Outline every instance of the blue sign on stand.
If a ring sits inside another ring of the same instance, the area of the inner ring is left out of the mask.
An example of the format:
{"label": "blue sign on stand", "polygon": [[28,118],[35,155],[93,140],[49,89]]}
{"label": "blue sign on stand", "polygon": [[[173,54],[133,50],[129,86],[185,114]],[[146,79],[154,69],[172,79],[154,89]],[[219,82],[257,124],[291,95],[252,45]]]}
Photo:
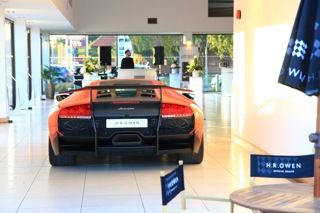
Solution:
{"label": "blue sign on stand", "polygon": [[176,169],[166,175],[162,177],[161,178],[162,198],[162,205],[166,205],[176,196],[182,191],[185,190],[184,186],[184,182],[183,165],[179,165]]}

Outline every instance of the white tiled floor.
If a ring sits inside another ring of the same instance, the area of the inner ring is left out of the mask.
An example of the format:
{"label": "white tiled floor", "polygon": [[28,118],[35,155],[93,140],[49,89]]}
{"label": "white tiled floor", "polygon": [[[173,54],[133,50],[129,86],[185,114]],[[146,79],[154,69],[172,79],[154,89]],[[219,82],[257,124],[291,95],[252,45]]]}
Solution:
{"label": "white tiled floor", "polygon": [[[116,213],[161,213],[160,181],[159,174],[161,170],[169,171],[177,165],[173,156],[137,157],[79,158],[77,167],[51,167],[48,161],[48,155],[47,151],[48,141],[47,119],[49,111],[52,105],[51,101],[36,102],[32,110],[22,111],[19,116],[11,116],[14,122],[10,124],[0,124],[0,213],[35,213],[39,212],[52,213],[97,213],[101,212]],[[249,174],[249,151],[232,142],[231,142],[230,119],[230,97],[222,97],[218,94],[209,93],[205,95],[205,113],[206,117],[205,142],[205,155],[203,163],[199,165],[185,165],[186,193],[214,196],[227,197],[232,191],[249,185],[250,181]],[[187,209],[202,210],[213,210],[217,212],[229,212],[229,204],[197,201],[190,201]],[[259,179],[257,184],[266,183],[276,183],[287,182],[287,180],[265,179]],[[236,206],[235,212],[244,213],[252,211]],[[179,200],[175,198],[168,208],[179,206]]]}

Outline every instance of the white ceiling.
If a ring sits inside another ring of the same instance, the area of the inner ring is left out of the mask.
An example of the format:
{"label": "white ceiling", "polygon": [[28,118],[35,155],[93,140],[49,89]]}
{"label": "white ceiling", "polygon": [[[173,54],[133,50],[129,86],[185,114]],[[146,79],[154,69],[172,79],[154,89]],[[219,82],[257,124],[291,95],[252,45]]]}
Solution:
{"label": "white ceiling", "polygon": [[28,27],[39,26],[42,31],[57,32],[73,32],[74,28],[62,14],[57,7],[53,4],[51,0],[0,0],[0,7],[5,7],[5,16],[12,20],[26,20],[27,25]]}

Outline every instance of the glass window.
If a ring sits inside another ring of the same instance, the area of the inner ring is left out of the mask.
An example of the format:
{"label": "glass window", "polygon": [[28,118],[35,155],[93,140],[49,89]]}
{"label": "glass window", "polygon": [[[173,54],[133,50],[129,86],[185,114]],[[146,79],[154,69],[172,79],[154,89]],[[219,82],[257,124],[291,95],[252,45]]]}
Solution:
{"label": "glass window", "polygon": [[[84,62],[88,56],[94,59],[100,60],[101,56],[99,52],[99,47],[111,47],[111,66],[101,66],[99,73],[112,71],[112,67],[121,67],[121,61],[125,56],[125,51],[130,50],[136,68],[144,69],[157,68],[154,64],[154,52],[153,48],[156,46],[164,46],[164,65],[161,65],[160,80],[167,84],[169,83],[169,75],[173,61],[176,59],[179,65],[180,52],[179,48],[182,43],[182,35],[100,35],[50,35],[50,61],[51,65],[59,66],[61,71],[66,69],[70,70],[77,76]],[[199,46],[199,57],[204,67],[205,73],[203,77],[204,85],[204,91],[220,91],[221,87],[221,67],[232,67],[233,63],[232,59],[233,55],[233,35],[227,34],[205,35],[193,35],[193,43]],[[68,82],[67,75],[58,81],[67,86],[59,86],[62,91],[72,87],[72,82]]]}
{"label": "glass window", "polygon": [[15,75],[14,54],[14,23],[11,21],[6,19],[5,22],[5,31],[6,51],[6,69],[7,81],[8,101],[9,105],[11,109],[15,109],[16,105],[16,86]]}
{"label": "glass window", "polygon": [[26,32],[27,46],[27,61],[28,77],[28,97],[30,101],[32,97],[32,77],[31,60],[31,43],[30,30],[28,27]]}
{"label": "glass window", "polygon": [[208,34],[210,35],[204,34],[206,35],[193,35],[193,42],[199,45],[199,59],[201,60],[205,70],[205,74],[203,78],[203,91],[221,91],[221,67],[233,67],[233,34]]}

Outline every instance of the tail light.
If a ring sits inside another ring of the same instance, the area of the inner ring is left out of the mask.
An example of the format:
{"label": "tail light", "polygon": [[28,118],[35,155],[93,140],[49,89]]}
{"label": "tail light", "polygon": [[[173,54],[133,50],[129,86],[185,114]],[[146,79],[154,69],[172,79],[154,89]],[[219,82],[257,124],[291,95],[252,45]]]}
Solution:
{"label": "tail light", "polygon": [[67,76],[69,77],[71,77],[75,74],[71,73],[68,73]]}
{"label": "tail light", "polygon": [[59,114],[59,118],[64,118],[81,119],[91,119],[91,108],[89,104],[87,105],[83,105],[68,107],[61,110]]}
{"label": "tail light", "polygon": [[162,117],[189,117],[193,116],[193,112],[191,108],[187,106],[173,104],[169,104],[163,103],[162,106]]}

